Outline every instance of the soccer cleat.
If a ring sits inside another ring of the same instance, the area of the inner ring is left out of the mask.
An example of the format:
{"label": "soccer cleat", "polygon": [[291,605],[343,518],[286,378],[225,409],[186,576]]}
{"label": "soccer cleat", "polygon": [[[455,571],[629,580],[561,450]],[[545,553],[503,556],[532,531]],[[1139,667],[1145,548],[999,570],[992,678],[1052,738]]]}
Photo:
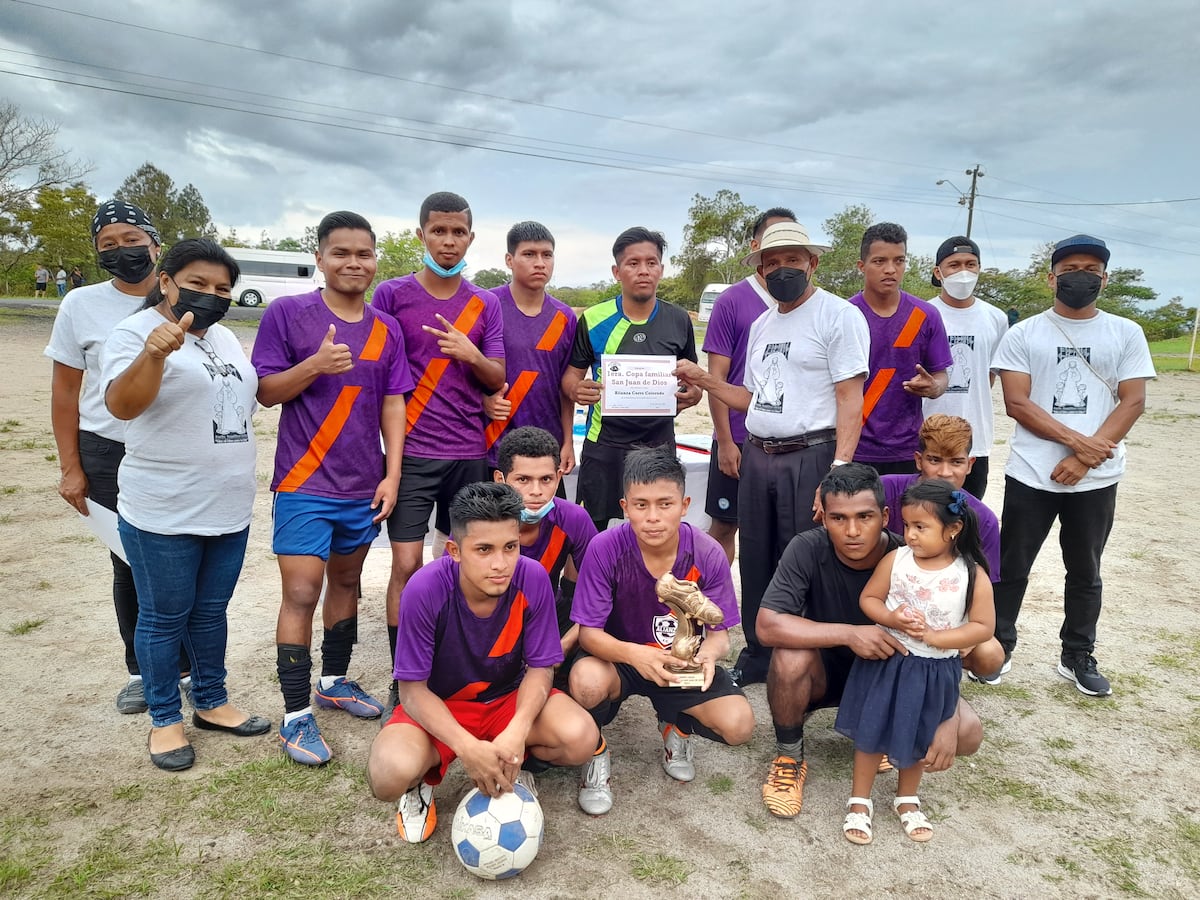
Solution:
{"label": "soccer cleat", "polygon": [[530,770],[523,768],[519,771],[514,784],[519,784],[526,788],[532,795],[536,799],[538,795],[535,776]]}
{"label": "soccer cleat", "polygon": [[387,704],[380,719],[380,727],[381,729],[388,724],[396,708],[399,705],[398,681],[393,680],[389,689]]}
{"label": "soccer cleat", "polygon": [[399,800],[396,818],[398,832],[408,843],[422,843],[429,839],[436,827],[437,821],[436,805],[433,795],[433,786],[422,781],[405,793]]}
{"label": "soccer cleat", "polygon": [[321,735],[312,713],[307,713],[289,723],[281,725],[279,735],[284,751],[295,761],[304,765],[323,765],[331,759],[333,753]]}
{"label": "soccer cleat", "polygon": [[357,683],[341,677],[328,688],[317,687],[315,691],[315,702],[318,707],[329,709],[341,709],[357,717],[368,719],[380,718],[384,705],[361,689]]}
{"label": "soccer cleat", "polygon": [[662,762],[664,770],[670,777],[681,782],[690,782],[696,777],[693,762],[693,750],[689,736],[682,733],[676,726],[661,723],[663,742],[663,755]]}
{"label": "soccer cleat", "polygon": [[803,788],[807,773],[807,762],[802,760],[798,763],[791,757],[780,755],[773,760],[767,777],[762,787],[762,800],[768,811],[774,816],[782,818],[794,818],[802,810]]}
{"label": "soccer cleat", "polygon": [[610,750],[606,747],[602,753],[595,755],[583,770],[578,799],[579,806],[585,813],[595,816],[604,815],[611,810],[613,803],[613,795],[610,782],[611,768]]}
{"label": "soccer cleat", "polygon": [[1088,652],[1063,652],[1057,670],[1062,677],[1073,681],[1080,692],[1089,696],[1107,696],[1113,694],[1109,681],[1098,672],[1096,659]]}
{"label": "soccer cleat", "polygon": [[1004,661],[1002,666],[996,674],[989,676],[981,676],[969,670],[966,671],[967,678],[973,682],[990,686],[995,686],[1001,684],[1003,676],[1009,673],[1012,667],[1011,660],[1011,652],[1005,652]]}
{"label": "soccer cleat", "polygon": [[145,713],[149,707],[145,699],[143,681],[139,679],[131,679],[119,692],[116,698],[116,708],[119,713],[127,715]]}

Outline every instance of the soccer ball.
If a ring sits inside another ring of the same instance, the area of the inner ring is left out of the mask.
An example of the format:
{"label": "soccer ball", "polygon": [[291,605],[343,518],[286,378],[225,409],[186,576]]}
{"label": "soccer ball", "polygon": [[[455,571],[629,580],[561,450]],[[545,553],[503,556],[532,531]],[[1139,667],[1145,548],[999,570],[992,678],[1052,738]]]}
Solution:
{"label": "soccer ball", "polygon": [[544,831],[544,816],[537,799],[521,784],[514,784],[514,790],[493,799],[474,788],[462,799],[453,818],[451,836],[456,856],[468,871],[481,878],[491,880],[507,879],[521,873],[534,859],[540,847]]}

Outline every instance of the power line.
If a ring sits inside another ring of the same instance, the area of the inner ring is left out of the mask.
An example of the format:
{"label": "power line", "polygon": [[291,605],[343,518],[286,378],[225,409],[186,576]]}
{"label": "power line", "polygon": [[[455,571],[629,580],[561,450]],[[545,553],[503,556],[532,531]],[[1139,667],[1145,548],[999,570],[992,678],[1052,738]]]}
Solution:
{"label": "power line", "polygon": [[1069,202],[1032,200],[1002,197],[980,193],[979,197],[1013,203],[1052,206],[1092,207],[1117,207],[1155,205],[1200,202],[1200,197],[1154,200],[1149,200],[1118,202]]}

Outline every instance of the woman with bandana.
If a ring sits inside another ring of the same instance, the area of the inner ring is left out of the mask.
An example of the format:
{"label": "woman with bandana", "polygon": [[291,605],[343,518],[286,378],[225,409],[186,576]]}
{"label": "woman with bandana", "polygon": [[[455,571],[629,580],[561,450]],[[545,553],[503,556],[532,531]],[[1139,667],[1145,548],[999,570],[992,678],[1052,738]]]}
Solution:
{"label": "woman with bandana", "polygon": [[228,311],[239,266],[225,250],[210,240],[192,239],[176,244],[164,255],[142,310],[117,325],[103,348],[101,377],[106,405],[113,416],[126,422],[126,454],[120,466],[119,531],[133,574],[141,606],[135,639],[152,725],[148,743],[152,763],[171,772],[192,767],[196,756],[184,733],[180,696],[175,686],[175,655],[181,642],[192,657],[193,726],[247,737],[265,733],[272,725],[263,717],[247,715],[229,702],[226,689],[227,608],[243,564],[255,491],[255,447],[249,421],[256,407],[257,376],[234,333],[218,323]]}
{"label": "woman with bandana", "polygon": [[[160,250],[160,235],[144,211],[136,206],[118,199],[100,205],[91,223],[91,233],[101,266],[114,277],[109,281],[74,288],[61,303],[45,355],[53,360],[52,393],[52,426],[61,467],[60,496],[81,514],[88,515],[88,502],[117,510],[117,470],[125,451],[125,424],[111,416],[103,401],[100,374],[100,354],[106,340],[118,322],[136,312],[154,283],[153,269]],[[138,600],[131,569],[113,552],[113,597],[119,631],[124,645],[129,680],[116,697],[116,709],[125,715],[146,712],[141,673],[133,644],[138,617]],[[188,690],[189,659],[181,647],[177,654],[182,688]]]}

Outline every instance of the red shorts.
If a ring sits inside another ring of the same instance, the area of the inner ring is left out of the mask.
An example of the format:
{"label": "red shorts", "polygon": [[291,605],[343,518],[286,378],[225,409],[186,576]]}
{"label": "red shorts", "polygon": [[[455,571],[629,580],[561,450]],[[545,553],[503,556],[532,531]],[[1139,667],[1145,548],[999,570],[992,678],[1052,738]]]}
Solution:
{"label": "red shorts", "polygon": [[[510,723],[515,713],[518,691],[514,691],[488,702],[469,700],[447,700],[443,701],[456,722],[477,739],[488,741],[495,739]],[[439,765],[427,773],[424,780],[431,785],[440,784],[449,766],[456,758],[455,751],[427,732],[407,714],[402,705],[398,704],[386,725],[406,724],[420,729],[432,742],[440,757]],[[564,693],[556,688],[552,688],[549,696]]]}

